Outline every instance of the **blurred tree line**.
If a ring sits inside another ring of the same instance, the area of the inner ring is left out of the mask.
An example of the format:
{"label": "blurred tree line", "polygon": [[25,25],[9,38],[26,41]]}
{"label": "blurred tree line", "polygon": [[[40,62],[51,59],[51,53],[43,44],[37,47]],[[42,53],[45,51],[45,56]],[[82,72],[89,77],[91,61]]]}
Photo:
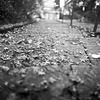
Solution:
{"label": "blurred tree line", "polygon": [[[0,0],[0,22],[1,24],[10,23],[16,23],[18,22],[30,20],[32,18],[32,14],[35,13],[41,14],[40,13],[42,12],[40,11],[43,6],[43,0]],[[67,3],[70,1],[72,3],[74,1],[75,1],[75,4],[74,15],[75,17],[75,13],[80,14],[78,15],[83,16],[87,19],[93,22],[94,20],[95,22],[96,14],[95,3],[97,0],[65,0],[65,10],[67,5],[68,7]],[[55,0],[55,3],[58,5],[57,8],[61,7],[59,5],[60,0]],[[84,2],[83,3],[80,7],[79,4],[80,2]],[[83,12],[83,8],[84,6],[85,10]]]}
{"label": "blurred tree line", "polygon": [[[76,3],[84,2],[83,3],[83,4],[77,6],[76,4],[75,9],[73,10],[85,18],[87,22],[94,22],[96,19],[97,11],[97,7],[96,2],[99,1],[100,2],[99,0],[76,0]],[[99,19],[99,21],[100,21],[100,20]]]}
{"label": "blurred tree line", "polygon": [[42,4],[42,0],[0,0],[0,24],[11,23],[15,23],[28,20],[32,17],[29,15],[33,13],[31,12],[36,12],[37,11],[38,13],[38,10]]}
{"label": "blurred tree line", "polygon": [[[96,1],[98,0],[65,0],[65,4],[64,8],[65,12],[67,9],[69,12],[69,18],[68,15],[66,15],[69,19],[70,18],[72,14],[73,3],[74,1],[74,9],[73,14],[74,12],[73,17],[73,18],[77,19],[85,17],[84,18],[89,22],[94,22],[96,17],[96,9],[97,11],[96,6]],[[59,0],[55,0],[58,4],[59,4]]]}
{"label": "blurred tree line", "polygon": [[84,3],[80,6],[76,6],[75,9],[76,13],[77,12],[89,21],[92,22],[94,22],[96,17],[96,7],[95,9],[96,4],[96,0],[77,0]]}

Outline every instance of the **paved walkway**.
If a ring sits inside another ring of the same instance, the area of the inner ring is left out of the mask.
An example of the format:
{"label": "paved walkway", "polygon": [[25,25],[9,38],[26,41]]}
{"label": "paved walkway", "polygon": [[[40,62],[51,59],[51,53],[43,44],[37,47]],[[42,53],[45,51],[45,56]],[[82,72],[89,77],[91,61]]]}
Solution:
{"label": "paved walkway", "polygon": [[[17,51],[12,53],[16,55],[8,54],[10,56],[15,56],[10,60],[12,61],[16,64],[16,68],[12,69],[9,74],[14,74],[17,78],[12,80],[17,83],[20,82],[21,77],[25,86],[26,85],[28,89],[32,89],[32,86],[34,86],[42,92],[39,92],[39,100],[69,100],[85,100],[91,91],[92,93],[97,86],[97,84],[100,84],[100,65],[99,58],[100,57],[96,58],[97,56],[100,52],[100,42],[99,38],[91,37],[84,37],[83,32],[85,31],[83,30],[80,31],[78,28],[71,28],[68,23],[64,23],[48,20],[50,21],[41,20],[39,23],[28,25],[24,27],[20,30],[14,29],[14,32],[9,33],[9,34],[12,39],[8,39],[10,44],[11,45],[4,45],[9,49],[12,51],[16,50]],[[48,91],[42,91],[43,89],[48,87],[51,89]],[[2,44],[2,37],[0,43]],[[24,99],[27,100],[32,100],[30,99]],[[1,71],[2,76],[4,76]],[[10,64],[8,63],[7,67]],[[11,53],[13,52],[8,52]],[[2,78],[1,76],[0,79]]]}
{"label": "paved walkway", "polygon": [[[65,86],[68,87],[70,83],[69,80],[69,79],[73,80],[80,81],[80,83],[78,86],[79,92],[81,96],[79,97],[83,98],[87,96],[89,92],[95,88],[96,88],[97,84],[99,84],[100,80],[99,75],[100,68],[99,59],[96,59],[91,56],[94,54],[98,54],[100,51],[100,49],[99,38],[91,37],[85,37],[82,35],[84,31],[81,31],[76,28],[71,28],[69,25],[69,23],[63,23],[63,24],[59,22],[53,21],[41,21],[40,26],[41,27],[35,26],[33,26],[34,34],[35,32],[34,27],[38,27],[38,30],[42,32],[44,33],[40,35],[43,35],[44,37],[43,38],[47,35],[51,37],[49,38],[52,38],[55,52],[59,52],[63,55],[61,56],[60,54],[60,59],[62,56],[62,59],[66,59],[67,63],[62,63],[62,68],[59,69],[57,66],[55,67],[55,72],[58,68],[59,70],[58,71],[60,75],[61,76],[56,76],[60,78],[60,81],[58,81],[53,89],[54,92],[52,93],[55,95],[59,95],[59,92],[57,93],[58,90],[62,90]],[[65,75],[68,74],[68,76]],[[48,69],[51,70],[53,69]],[[60,69],[60,73],[59,71]],[[42,28],[42,31],[41,30]],[[57,67],[57,69],[56,68]]]}

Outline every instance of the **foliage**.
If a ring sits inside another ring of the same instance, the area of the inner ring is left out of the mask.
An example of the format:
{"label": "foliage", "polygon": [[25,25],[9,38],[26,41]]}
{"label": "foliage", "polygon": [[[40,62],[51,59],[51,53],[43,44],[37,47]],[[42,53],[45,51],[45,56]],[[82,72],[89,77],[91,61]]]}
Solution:
{"label": "foliage", "polygon": [[60,1],[60,0],[55,0],[55,2],[58,6]]}
{"label": "foliage", "polygon": [[37,9],[38,9],[38,3],[37,2],[39,1],[35,0],[0,0],[0,18],[1,20],[0,21],[4,23],[7,22],[5,23],[10,23],[8,22],[13,23],[20,21],[23,21],[23,18],[25,20],[29,18],[30,17],[26,14],[29,12],[31,12]]}
{"label": "foliage", "polygon": [[[83,1],[83,5],[79,6],[76,5],[75,10],[75,12],[79,12],[77,13],[84,17],[87,21],[92,22],[94,22],[96,17],[96,13],[95,4],[96,0],[77,0],[77,2]],[[85,7],[85,11],[81,10],[84,8],[82,7]]]}

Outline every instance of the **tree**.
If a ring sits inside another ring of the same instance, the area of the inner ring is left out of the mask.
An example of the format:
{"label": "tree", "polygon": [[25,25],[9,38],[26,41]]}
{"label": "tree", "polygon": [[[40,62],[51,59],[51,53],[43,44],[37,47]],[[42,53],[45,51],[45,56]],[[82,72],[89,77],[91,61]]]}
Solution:
{"label": "tree", "polygon": [[72,26],[73,22],[73,17],[75,5],[75,0],[73,0],[72,5],[72,10],[71,19],[70,26]]}
{"label": "tree", "polygon": [[95,34],[98,26],[98,24],[100,17],[100,5],[97,6],[97,10],[96,13],[97,11],[96,16],[95,23],[94,26],[93,31]]}
{"label": "tree", "polygon": [[18,21],[23,21],[25,18],[25,20],[29,18],[29,16],[27,16],[27,13],[30,13],[28,12],[32,13],[38,9],[38,4],[37,6],[38,2],[37,4],[38,1],[41,5],[42,4],[42,0],[0,0],[0,20],[1,18],[0,23],[2,20],[4,24],[5,22],[9,23],[13,23],[14,21],[14,23]]}

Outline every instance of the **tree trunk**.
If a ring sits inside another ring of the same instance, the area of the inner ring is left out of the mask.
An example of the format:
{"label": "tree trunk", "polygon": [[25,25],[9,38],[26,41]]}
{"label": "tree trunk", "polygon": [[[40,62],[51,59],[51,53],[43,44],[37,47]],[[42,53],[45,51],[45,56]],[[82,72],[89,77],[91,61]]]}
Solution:
{"label": "tree trunk", "polygon": [[95,22],[93,31],[95,34],[98,26],[98,23],[100,15],[100,6],[97,7],[97,12]]}
{"label": "tree trunk", "polygon": [[71,27],[73,24],[73,18],[75,5],[75,0],[73,0],[72,3],[72,12],[70,25]]}

